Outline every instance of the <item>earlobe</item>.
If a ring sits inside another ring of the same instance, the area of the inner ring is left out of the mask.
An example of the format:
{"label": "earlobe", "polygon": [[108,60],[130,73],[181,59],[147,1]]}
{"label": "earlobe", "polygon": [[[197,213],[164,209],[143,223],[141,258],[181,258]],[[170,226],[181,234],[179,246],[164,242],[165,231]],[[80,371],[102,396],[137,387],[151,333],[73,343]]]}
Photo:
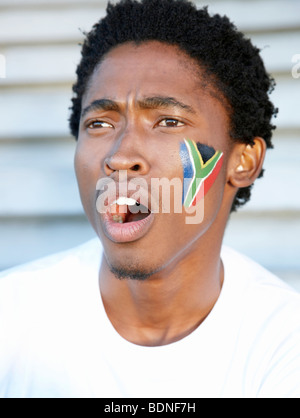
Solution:
{"label": "earlobe", "polygon": [[266,151],[266,143],[263,138],[255,137],[253,145],[239,144],[235,145],[232,153],[232,157],[229,162],[229,176],[228,180],[230,184],[234,187],[239,188],[244,188],[249,186],[254,183],[256,179],[261,173],[265,157]]}

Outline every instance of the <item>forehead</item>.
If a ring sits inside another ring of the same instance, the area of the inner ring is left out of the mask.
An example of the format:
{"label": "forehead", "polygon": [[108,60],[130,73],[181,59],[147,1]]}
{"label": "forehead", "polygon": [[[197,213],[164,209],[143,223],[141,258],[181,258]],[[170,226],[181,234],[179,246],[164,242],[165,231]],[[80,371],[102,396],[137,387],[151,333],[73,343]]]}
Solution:
{"label": "forehead", "polygon": [[119,46],[110,51],[102,60],[94,72],[89,83],[85,97],[100,93],[105,96],[113,98],[117,98],[120,94],[126,94],[126,90],[132,92],[146,94],[160,93],[165,92],[172,96],[176,93],[186,94],[201,86],[203,81],[200,68],[188,55],[181,51],[177,47],[165,44],[156,41],[152,41],[138,45],[130,43]]}
{"label": "forehead", "polygon": [[138,103],[149,97],[160,97],[173,98],[178,102],[185,104],[188,108],[193,110],[194,116],[191,122],[196,125],[200,124],[210,126],[212,130],[218,127],[228,135],[230,123],[230,112],[222,95],[204,73],[198,63],[177,47],[155,41],[151,41],[137,45],[133,43],[124,44],[113,49],[106,55],[95,70],[91,78],[82,102],[82,110],[88,107],[95,101],[106,99],[116,102],[121,110],[138,109]]}

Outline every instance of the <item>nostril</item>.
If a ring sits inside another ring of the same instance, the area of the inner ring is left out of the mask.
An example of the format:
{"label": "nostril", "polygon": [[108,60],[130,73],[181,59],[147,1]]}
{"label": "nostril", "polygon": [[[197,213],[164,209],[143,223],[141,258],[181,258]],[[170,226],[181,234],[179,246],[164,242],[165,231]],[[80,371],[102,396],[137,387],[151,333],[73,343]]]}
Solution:
{"label": "nostril", "polygon": [[142,158],[134,158],[136,159],[125,157],[127,156],[116,153],[110,157],[107,157],[104,161],[104,169],[106,174],[109,175],[113,174],[114,172],[123,171],[125,170],[129,172],[143,175],[148,171],[149,167],[148,163]]}
{"label": "nostril", "polygon": [[141,167],[137,164],[135,165],[130,169],[133,171],[138,171],[140,168]]}
{"label": "nostril", "polygon": [[108,175],[112,174],[115,170],[112,168],[110,166],[108,162],[105,162],[104,166],[104,170],[107,175]]}

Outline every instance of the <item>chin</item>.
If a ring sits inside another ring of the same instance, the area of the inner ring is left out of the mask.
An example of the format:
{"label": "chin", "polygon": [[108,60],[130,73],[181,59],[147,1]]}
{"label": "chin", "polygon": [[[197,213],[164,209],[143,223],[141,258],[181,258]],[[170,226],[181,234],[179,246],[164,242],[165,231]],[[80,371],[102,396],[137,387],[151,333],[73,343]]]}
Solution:
{"label": "chin", "polygon": [[155,261],[153,251],[145,249],[141,250],[141,246],[133,243],[131,245],[125,244],[117,244],[117,249],[115,245],[106,247],[104,243],[103,244],[106,262],[108,267],[115,277],[121,280],[127,280],[145,281],[163,269],[165,264],[161,259]]}

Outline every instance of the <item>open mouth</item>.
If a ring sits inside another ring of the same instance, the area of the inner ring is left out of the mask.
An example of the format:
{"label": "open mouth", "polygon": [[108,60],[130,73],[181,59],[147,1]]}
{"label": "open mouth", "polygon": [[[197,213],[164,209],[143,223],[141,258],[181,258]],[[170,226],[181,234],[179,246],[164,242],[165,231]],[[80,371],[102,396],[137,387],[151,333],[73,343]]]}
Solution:
{"label": "open mouth", "polygon": [[150,216],[151,212],[148,208],[136,200],[131,198],[124,197],[120,197],[110,205],[110,212],[113,222],[121,224],[136,222],[143,220]]}
{"label": "open mouth", "polygon": [[104,213],[102,218],[104,234],[112,241],[116,243],[127,243],[136,241],[144,237],[148,233],[154,222],[154,215],[151,210],[147,207],[145,202],[148,199],[142,200],[136,200],[132,198],[120,197],[107,206],[107,211]]}

